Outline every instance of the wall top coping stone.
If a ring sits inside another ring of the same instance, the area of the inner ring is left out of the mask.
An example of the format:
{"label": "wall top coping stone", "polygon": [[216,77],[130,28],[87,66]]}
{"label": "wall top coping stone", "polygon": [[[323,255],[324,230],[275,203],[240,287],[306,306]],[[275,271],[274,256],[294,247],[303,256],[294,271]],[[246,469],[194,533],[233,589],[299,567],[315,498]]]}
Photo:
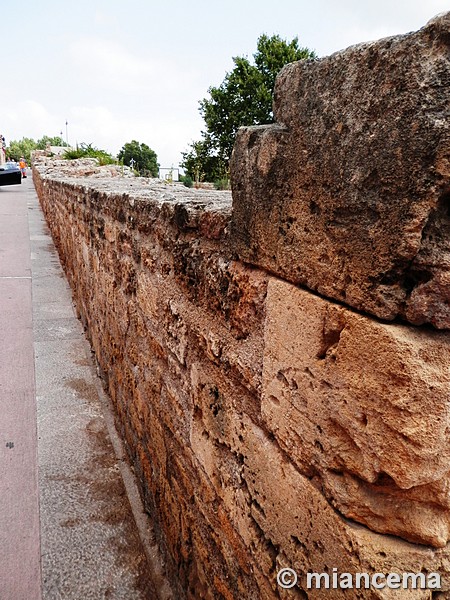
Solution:
{"label": "wall top coping stone", "polygon": [[231,191],[223,191],[188,188],[180,184],[171,184],[158,179],[135,177],[126,172],[122,177],[122,167],[115,165],[99,166],[95,159],[61,160],[45,157],[37,157],[33,162],[33,170],[45,184],[49,181],[78,189],[80,199],[88,193],[91,206],[96,205],[99,209],[106,210],[113,207],[118,214],[122,208],[133,214],[133,221],[137,223],[137,212],[142,216],[142,222],[146,220],[149,213],[161,214],[161,218],[175,224],[179,230],[196,230],[203,237],[211,239],[221,239],[226,232],[231,213]]}
{"label": "wall top coping stone", "polygon": [[42,159],[35,162],[34,166],[43,178],[88,187],[103,192],[115,194],[125,194],[146,198],[160,202],[188,202],[199,205],[212,206],[225,211],[231,208],[231,191],[189,188],[179,183],[169,183],[156,178],[133,177],[126,171],[122,177],[122,167],[115,165],[109,165],[99,166],[95,159],[64,160]]}

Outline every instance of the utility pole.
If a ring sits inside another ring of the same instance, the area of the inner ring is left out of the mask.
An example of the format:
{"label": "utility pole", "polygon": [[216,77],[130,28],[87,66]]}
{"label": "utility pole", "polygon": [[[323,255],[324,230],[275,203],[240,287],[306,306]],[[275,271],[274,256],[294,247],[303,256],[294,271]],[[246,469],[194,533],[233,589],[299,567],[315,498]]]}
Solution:
{"label": "utility pole", "polygon": [[68,123],[67,119],[65,123],[66,127],[66,140],[67,146],[69,146],[68,139]]}

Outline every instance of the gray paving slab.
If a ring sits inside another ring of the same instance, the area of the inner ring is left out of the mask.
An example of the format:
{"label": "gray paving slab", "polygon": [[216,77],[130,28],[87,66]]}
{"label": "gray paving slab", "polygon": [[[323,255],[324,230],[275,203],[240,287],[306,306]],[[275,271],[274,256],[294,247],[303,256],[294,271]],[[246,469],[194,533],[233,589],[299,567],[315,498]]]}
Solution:
{"label": "gray paving slab", "polygon": [[73,317],[63,318],[55,320],[50,323],[46,320],[43,319],[39,320],[35,319],[34,324],[34,338],[36,342],[48,340],[63,340],[72,338],[78,330],[78,323],[74,322]]}

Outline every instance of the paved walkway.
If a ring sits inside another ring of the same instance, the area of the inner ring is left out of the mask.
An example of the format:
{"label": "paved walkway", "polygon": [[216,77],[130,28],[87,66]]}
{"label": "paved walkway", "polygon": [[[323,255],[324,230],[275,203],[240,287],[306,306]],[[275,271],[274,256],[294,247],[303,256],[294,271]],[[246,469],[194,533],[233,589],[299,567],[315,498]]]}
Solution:
{"label": "paved walkway", "polygon": [[80,322],[75,318],[69,289],[38,203],[30,176],[21,186],[0,187],[0,330],[1,336],[0,365],[0,600],[142,600],[171,597],[151,542],[152,533],[137,496],[131,473],[123,457],[123,449],[115,432],[109,404],[102,392]]}

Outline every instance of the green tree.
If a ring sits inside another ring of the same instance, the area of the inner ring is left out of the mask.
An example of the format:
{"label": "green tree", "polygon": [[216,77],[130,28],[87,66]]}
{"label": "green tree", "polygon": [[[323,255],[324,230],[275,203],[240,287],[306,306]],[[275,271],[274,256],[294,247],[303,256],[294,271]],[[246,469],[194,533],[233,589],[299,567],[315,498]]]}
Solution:
{"label": "green tree", "polygon": [[219,87],[209,87],[209,97],[200,101],[200,112],[206,124],[206,131],[202,132],[203,140],[191,144],[189,151],[182,154],[183,158],[181,165],[190,176],[195,180],[195,173],[192,169],[194,164],[197,170],[204,173],[204,178],[209,181],[227,177],[230,159],[238,128],[242,126],[266,124],[273,122],[272,102],[276,76],[284,65],[298,60],[315,58],[315,52],[299,46],[297,37],[290,42],[283,40],[277,34],[270,37],[264,34],[259,37],[253,65],[246,57],[233,57],[234,69],[227,74]]}
{"label": "green tree", "polygon": [[190,145],[191,150],[182,154],[183,159],[181,163],[187,175],[197,184],[203,181],[214,181],[223,177],[223,173],[227,171],[227,166],[219,155],[217,154],[212,146],[210,138],[205,135],[204,139],[200,141],[194,142]]}
{"label": "green tree", "polygon": [[25,137],[18,141],[14,140],[10,142],[6,150],[6,156],[17,161],[23,156],[29,164],[31,160],[31,154],[37,147],[36,141],[31,138]]}
{"label": "green tree", "polygon": [[37,149],[46,150],[47,146],[66,147],[69,145],[59,136],[50,137],[45,135],[37,141]]}
{"label": "green tree", "polygon": [[31,154],[34,150],[39,149],[46,150],[47,145],[56,146],[68,146],[59,136],[50,137],[45,135],[36,142],[34,139],[25,137],[18,141],[11,141],[7,149],[7,156],[17,161],[23,156],[29,164],[31,160]]}
{"label": "green tree", "polygon": [[118,159],[128,166],[133,166],[138,171],[140,175],[145,176],[157,177],[159,172],[159,164],[157,161],[157,154],[147,145],[134,140],[131,141],[131,142],[124,144],[118,155]]}

